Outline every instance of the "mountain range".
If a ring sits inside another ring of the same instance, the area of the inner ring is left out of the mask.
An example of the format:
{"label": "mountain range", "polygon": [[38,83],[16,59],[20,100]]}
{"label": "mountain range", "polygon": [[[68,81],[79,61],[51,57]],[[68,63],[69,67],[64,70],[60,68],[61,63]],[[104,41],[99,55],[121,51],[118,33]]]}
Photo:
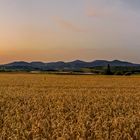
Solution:
{"label": "mountain range", "polygon": [[10,69],[27,70],[75,70],[83,68],[88,68],[99,67],[103,67],[108,65],[109,64],[111,65],[109,66],[116,67],[136,67],[140,66],[140,64],[137,64],[129,62],[117,60],[110,61],[104,60],[96,60],[91,62],[87,62],[79,60],[74,60],[76,61],[68,62],[59,61],[57,62],[51,62],[47,63],[41,62],[30,62],[18,61],[2,65],[0,65],[0,68]]}

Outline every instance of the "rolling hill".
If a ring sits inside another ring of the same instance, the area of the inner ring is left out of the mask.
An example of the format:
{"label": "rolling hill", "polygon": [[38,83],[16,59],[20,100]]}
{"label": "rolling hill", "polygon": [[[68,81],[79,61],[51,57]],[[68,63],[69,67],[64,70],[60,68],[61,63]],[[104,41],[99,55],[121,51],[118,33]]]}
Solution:
{"label": "rolling hill", "polygon": [[108,65],[109,64],[113,67],[139,67],[140,65],[140,64],[136,64],[129,62],[117,60],[110,61],[104,60],[96,60],[91,62],[87,62],[79,60],[74,60],[76,61],[68,62],[61,62],[63,61],[53,62],[46,63],[40,62],[30,62],[18,61],[2,65],[0,65],[1,70],[2,68],[6,69],[15,70],[39,70],[43,71],[48,70],[77,70],[83,68],[87,68],[100,67],[104,67]]}

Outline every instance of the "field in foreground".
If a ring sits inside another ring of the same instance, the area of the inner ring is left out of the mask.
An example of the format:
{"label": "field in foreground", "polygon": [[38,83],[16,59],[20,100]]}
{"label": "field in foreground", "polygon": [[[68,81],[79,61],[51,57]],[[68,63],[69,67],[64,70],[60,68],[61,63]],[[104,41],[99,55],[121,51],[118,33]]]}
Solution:
{"label": "field in foreground", "polygon": [[58,75],[20,74],[0,74],[0,140],[70,140],[140,140],[140,77],[119,77],[91,76],[74,76]]}

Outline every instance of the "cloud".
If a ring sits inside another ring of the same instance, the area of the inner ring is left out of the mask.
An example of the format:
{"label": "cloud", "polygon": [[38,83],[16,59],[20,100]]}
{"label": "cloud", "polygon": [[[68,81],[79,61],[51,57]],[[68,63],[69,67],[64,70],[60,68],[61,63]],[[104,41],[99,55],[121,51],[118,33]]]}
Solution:
{"label": "cloud", "polygon": [[75,32],[85,32],[88,30],[82,27],[81,26],[81,25],[76,24],[70,21],[63,19],[60,17],[54,17],[52,18],[54,22],[62,28]]}
{"label": "cloud", "polygon": [[109,15],[110,14],[106,11],[108,10],[97,8],[99,9],[92,7],[87,7],[85,11],[85,15],[88,17],[98,18],[97,17],[99,18],[102,17]]}
{"label": "cloud", "polygon": [[121,1],[125,6],[129,6],[131,8],[135,9],[139,9],[140,7],[140,0],[121,0]]}
{"label": "cloud", "polygon": [[[91,17],[95,18],[98,17],[98,18],[110,15],[110,6],[112,3],[111,2],[109,3],[108,4],[107,1],[109,2],[111,0],[108,1],[109,0],[103,0],[97,1],[98,0],[93,1],[89,0],[86,0],[85,5],[85,14],[87,17]],[[106,1],[106,4],[105,2],[105,1]]]}
{"label": "cloud", "polygon": [[88,17],[98,17],[99,15],[99,13],[95,10],[94,9],[89,7],[89,8],[86,9],[86,12],[85,12]]}

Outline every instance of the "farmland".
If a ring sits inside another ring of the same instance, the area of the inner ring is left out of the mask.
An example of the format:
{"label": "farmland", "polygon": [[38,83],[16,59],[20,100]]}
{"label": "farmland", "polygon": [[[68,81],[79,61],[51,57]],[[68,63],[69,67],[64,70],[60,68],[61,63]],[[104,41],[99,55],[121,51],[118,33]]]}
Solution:
{"label": "farmland", "polygon": [[124,76],[100,76],[56,75],[34,74],[0,74],[0,140],[139,140],[140,138],[140,76],[135,76],[126,77]]}

